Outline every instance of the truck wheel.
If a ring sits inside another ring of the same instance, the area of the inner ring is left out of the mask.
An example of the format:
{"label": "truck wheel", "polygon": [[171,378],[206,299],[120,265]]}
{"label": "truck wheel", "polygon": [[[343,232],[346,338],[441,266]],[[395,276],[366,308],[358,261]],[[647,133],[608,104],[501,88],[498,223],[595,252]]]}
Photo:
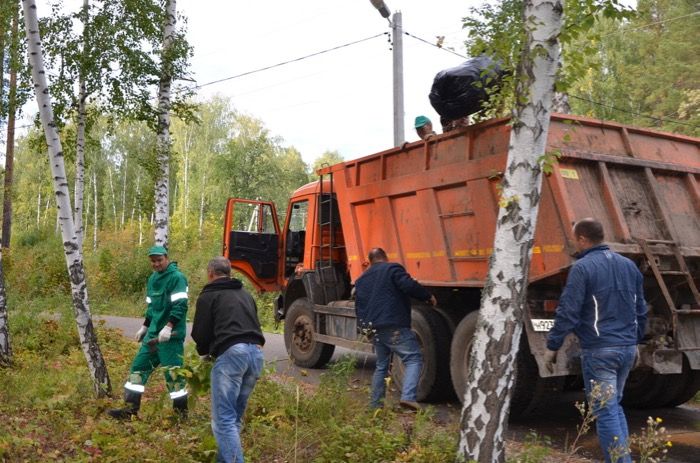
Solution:
{"label": "truck wheel", "polygon": [[333,354],[335,347],[334,345],[318,342],[313,339],[313,335],[315,331],[315,316],[312,310],[310,302],[305,298],[299,298],[292,303],[287,312],[285,319],[284,334],[285,346],[295,365],[307,368],[321,368],[329,361]]}
{"label": "truck wheel", "polygon": [[[415,307],[412,311],[412,329],[415,333],[423,355],[423,366],[420,376],[417,391],[417,401],[436,401],[453,394],[450,381],[448,365],[450,336],[448,327],[440,314],[427,307]],[[400,390],[403,383],[404,369],[399,357],[394,355],[392,360],[391,371],[391,377],[396,386]]]}
{"label": "truck wheel", "polygon": [[[510,416],[514,418],[532,413],[548,400],[555,392],[563,390],[564,377],[540,378],[536,362],[529,349],[526,334],[522,332],[520,348],[516,360],[516,372],[511,401]],[[473,311],[463,318],[457,327],[452,341],[450,369],[452,376],[453,385],[460,401],[462,403],[466,390],[469,371],[469,358],[478,320],[478,311]]]}
{"label": "truck wheel", "polygon": [[450,366],[450,370],[452,382],[455,392],[460,402],[463,402],[469,371],[469,358],[474,337],[478,318],[478,311],[473,311],[464,317],[455,330],[451,345]]}
{"label": "truck wheel", "polygon": [[679,375],[669,375],[672,379],[672,383],[677,382],[682,385],[677,392],[667,394],[672,398],[663,405],[669,407],[675,407],[684,404],[695,396],[700,389],[700,371],[690,369],[690,365],[684,355],[683,362],[683,372]]}
{"label": "truck wheel", "polygon": [[516,361],[516,369],[515,382],[512,394],[509,416],[516,419],[533,414],[542,413],[551,402],[551,397],[562,392],[566,381],[566,376],[540,377],[537,363],[530,350],[526,332],[522,332],[520,346]]}
{"label": "truck wheel", "polygon": [[643,409],[654,408],[662,406],[666,400],[665,399],[670,375],[664,375],[654,374],[653,370],[648,368],[634,371],[630,373],[626,382],[622,400],[622,405],[628,407]]}

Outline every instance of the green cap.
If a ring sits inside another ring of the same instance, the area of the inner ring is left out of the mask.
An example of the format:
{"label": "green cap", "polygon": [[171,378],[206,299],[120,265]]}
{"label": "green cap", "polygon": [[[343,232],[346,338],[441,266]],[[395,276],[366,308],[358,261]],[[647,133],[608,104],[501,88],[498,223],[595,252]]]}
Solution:
{"label": "green cap", "polygon": [[415,118],[415,128],[417,129],[422,127],[429,123],[431,123],[430,119],[425,116],[421,115]]}
{"label": "green cap", "polygon": [[168,254],[167,249],[163,246],[155,245],[150,248],[148,252],[148,256],[159,255],[166,255]]}

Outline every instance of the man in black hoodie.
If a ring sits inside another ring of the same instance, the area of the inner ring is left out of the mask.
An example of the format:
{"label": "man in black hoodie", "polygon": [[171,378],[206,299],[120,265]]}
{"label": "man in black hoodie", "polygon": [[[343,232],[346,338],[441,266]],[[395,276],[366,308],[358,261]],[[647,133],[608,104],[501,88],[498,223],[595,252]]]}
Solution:
{"label": "man in black hoodie", "polygon": [[258,318],[255,301],[249,293],[243,289],[241,281],[230,277],[230,262],[224,257],[216,257],[209,262],[207,270],[209,284],[205,285],[197,301],[195,317],[191,334],[199,354],[216,358],[211,373],[211,401],[212,428],[218,447],[218,461],[237,463],[243,463],[243,454],[240,438],[241,423],[249,397],[261,373],[264,364],[262,348],[265,342]]}

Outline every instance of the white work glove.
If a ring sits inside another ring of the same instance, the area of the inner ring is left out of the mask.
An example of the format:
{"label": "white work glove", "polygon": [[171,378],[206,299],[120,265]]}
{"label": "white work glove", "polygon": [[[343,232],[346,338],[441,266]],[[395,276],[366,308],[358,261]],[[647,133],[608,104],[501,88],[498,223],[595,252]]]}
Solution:
{"label": "white work glove", "polygon": [[170,340],[172,333],[172,329],[167,323],[159,333],[158,338],[158,342],[160,343],[164,343]]}
{"label": "white work glove", "polygon": [[142,325],[136,333],[135,332],[134,338],[137,342],[141,342],[145,336],[146,333],[148,328],[144,325]]}
{"label": "white work glove", "polygon": [[544,354],[544,358],[545,366],[549,373],[552,374],[554,373],[554,365],[556,362],[557,355],[557,351],[553,351],[548,349],[546,349]]}

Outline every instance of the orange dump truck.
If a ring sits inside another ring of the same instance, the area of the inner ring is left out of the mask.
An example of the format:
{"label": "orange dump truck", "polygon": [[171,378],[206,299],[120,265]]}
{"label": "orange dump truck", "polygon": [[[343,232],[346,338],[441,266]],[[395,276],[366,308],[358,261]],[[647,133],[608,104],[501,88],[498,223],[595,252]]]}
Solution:
{"label": "orange dump truck", "polygon": [[[372,347],[358,331],[350,288],[366,266],[365,257],[372,247],[381,247],[438,298],[437,309],[414,303],[413,324],[425,356],[418,391],[420,400],[435,400],[463,393],[467,372],[467,361],[494,238],[499,198],[499,183],[506,164],[510,128],[508,119],[496,119],[322,169],[319,180],[299,188],[290,199],[282,229],[278,223],[274,203],[230,198],[227,204],[224,237],[224,256],[261,291],[280,291],[275,316],[283,320],[287,348],[296,365],[319,368],[331,358],[335,345],[371,353]],[[650,311],[645,345],[641,345],[641,363],[630,376],[624,398],[629,406],[675,406],[691,398],[700,387],[700,139],[572,116],[552,115],[547,151],[562,154],[552,173],[544,178],[531,264],[527,309],[523,315],[524,329],[512,413],[525,412],[553,390],[575,385],[580,374],[579,349],[575,336],[570,335],[563,348],[568,362],[559,361],[553,375],[545,369],[542,359],[546,335],[553,322],[555,309],[573,259],[572,223],[581,218],[594,217],[602,222],[609,247],[635,260],[645,277],[645,291]],[[401,365],[393,369],[397,381],[401,381]]]}

